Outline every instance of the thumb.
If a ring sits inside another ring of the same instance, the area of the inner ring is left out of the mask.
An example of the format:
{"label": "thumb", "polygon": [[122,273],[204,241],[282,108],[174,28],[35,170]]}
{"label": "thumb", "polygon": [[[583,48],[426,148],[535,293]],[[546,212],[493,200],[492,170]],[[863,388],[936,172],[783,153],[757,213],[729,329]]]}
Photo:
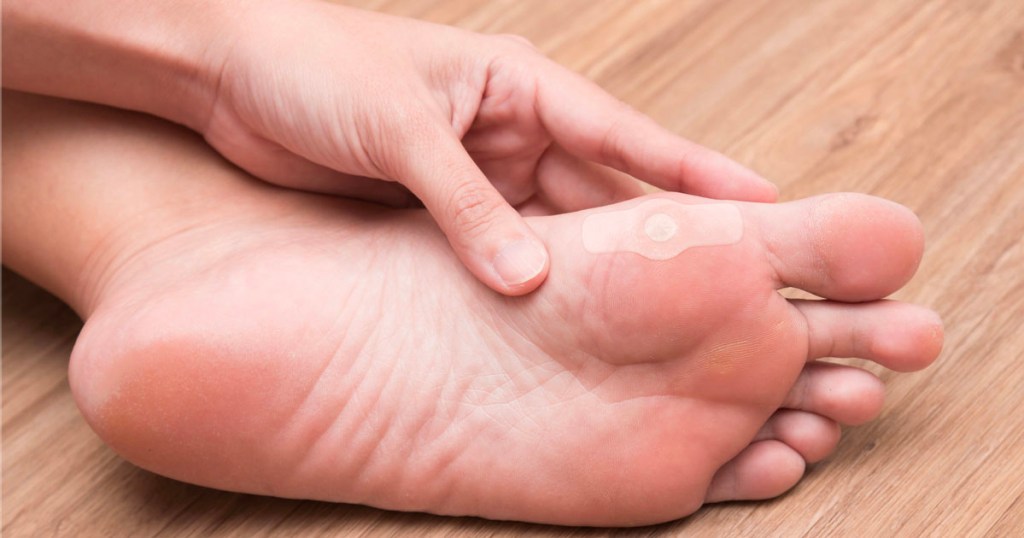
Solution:
{"label": "thumb", "polygon": [[526,294],[537,288],[547,276],[549,261],[547,249],[520,215],[493,186],[470,157],[453,133],[447,132],[403,147],[403,162],[400,166],[402,183],[418,197],[436,221],[465,267],[487,286],[502,294],[513,296]]}

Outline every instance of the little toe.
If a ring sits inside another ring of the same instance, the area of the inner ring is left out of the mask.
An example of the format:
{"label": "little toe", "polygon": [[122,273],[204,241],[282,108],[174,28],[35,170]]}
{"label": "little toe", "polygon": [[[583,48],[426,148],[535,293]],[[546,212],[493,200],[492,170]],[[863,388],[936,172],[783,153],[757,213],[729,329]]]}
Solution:
{"label": "little toe", "polygon": [[800,288],[826,298],[843,301],[865,301],[883,298],[902,287],[916,271],[923,251],[923,235],[921,223],[910,210],[898,204],[879,198],[862,194],[842,193],[814,197],[786,204],[752,206],[754,211],[761,212],[762,236],[781,285]]}
{"label": "little toe", "polygon": [[828,456],[835,448],[841,436],[841,429],[839,424],[835,421],[814,413],[789,409],[779,409],[765,424],[754,438],[754,442],[774,439],[783,442],[802,456],[806,462],[813,463],[821,460]]}
{"label": "little toe", "polygon": [[824,301],[791,300],[791,302],[806,318],[808,330],[808,360],[826,357],[855,357],[869,359],[895,371],[915,371],[926,367],[934,361],[941,350],[943,339],[942,321],[935,312],[920,306],[892,301],[880,301],[862,304],[847,304]]}
{"label": "little toe", "polygon": [[717,471],[707,491],[705,502],[710,503],[734,500],[757,500],[775,497],[792,488],[802,478],[805,468],[805,461],[801,454],[783,442],[775,440],[765,440],[752,443]]}
{"label": "little toe", "polygon": [[856,425],[866,423],[879,415],[884,401],[884,384],[873,374],[860,368],[823,362],[817,362],[806,365],[780,407],[814,413],[844,425]]}

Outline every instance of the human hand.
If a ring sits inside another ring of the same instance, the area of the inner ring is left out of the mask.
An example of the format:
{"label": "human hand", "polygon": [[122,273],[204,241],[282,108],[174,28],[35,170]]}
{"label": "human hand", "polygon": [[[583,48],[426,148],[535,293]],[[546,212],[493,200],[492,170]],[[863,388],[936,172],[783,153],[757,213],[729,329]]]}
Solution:
{"label": "human hand", "polygon": [[584,79],[541,55],[520,37],[483,35],[449,27],[316,2],[301,2],[249,4],[227,41],[227,52],[211,63],[217,88],[207,117],[195,122],[209,143],[228,159],[260,178],[283,186],[340,194],[395,204],[410,200],[410,190],[431,213],[465,266],[486,285],[506,295],[520,295],[534,290],[547,277],[548,253],[519,215],[570,211],[619,201],[643,193],[633,176],[661,188],[715,198],[774,202],[776,189],[749,170],[715,152],[677,137]]}

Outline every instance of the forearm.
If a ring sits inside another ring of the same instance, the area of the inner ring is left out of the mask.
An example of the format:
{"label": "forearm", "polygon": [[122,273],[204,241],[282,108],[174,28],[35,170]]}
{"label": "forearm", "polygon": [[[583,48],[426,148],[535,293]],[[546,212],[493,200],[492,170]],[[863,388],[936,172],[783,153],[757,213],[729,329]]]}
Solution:
{"label": "forearm", "polygon": [[238,17],[225,0],[191,1],[169,0],[71,0],[59,2],[32,0],[4,0],[3,5],[3,86],[18,90],[93,102],[150,113],[198,129],[215,96],[219,66],[230,44],[231,17]]}

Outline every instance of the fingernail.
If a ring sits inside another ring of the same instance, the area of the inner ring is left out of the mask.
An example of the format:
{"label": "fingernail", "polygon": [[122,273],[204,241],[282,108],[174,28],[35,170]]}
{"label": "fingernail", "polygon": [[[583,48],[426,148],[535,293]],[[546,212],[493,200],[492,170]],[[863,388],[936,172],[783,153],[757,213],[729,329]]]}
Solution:
{"label": "fingernail", "polygon": [[512,242],[503,247],[495,257],[492,264],[499,276],[507,286],[516,286],[524,283],[536,277],[543,269],[546,263],[547,254],[543,247],[533,241],[524,239]]}

